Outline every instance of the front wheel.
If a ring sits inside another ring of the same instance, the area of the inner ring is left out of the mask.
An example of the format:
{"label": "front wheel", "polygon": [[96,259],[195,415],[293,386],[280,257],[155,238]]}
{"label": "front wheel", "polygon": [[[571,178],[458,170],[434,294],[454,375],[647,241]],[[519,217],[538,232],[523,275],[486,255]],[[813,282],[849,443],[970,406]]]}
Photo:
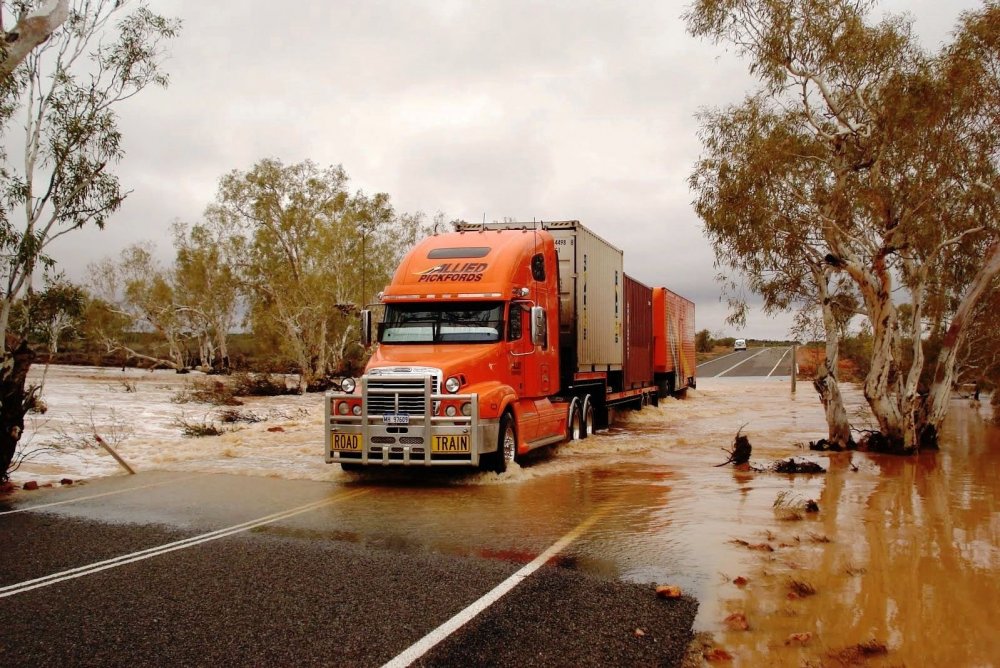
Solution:
{"label": "front wheel", "polygon": [[515,459],[516,451],[516,430],[511,413],[504,413],[500,420],[497,451],[481,456],[480,461],[480,466],[483,470],[487,470],[503,474]]}

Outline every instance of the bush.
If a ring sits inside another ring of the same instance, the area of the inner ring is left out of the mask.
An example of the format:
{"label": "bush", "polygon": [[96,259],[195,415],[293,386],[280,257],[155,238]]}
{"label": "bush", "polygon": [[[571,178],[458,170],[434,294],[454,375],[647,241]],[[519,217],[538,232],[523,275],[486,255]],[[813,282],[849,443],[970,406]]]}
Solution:
{"label": "bush", "polygon": [[284,376],[276,376],[270,373],[255,374],[255,373],[240,372],[232,375],[232,391],[235,396],[274,396],[298,394],[298,390],[287,386]]}
{"label": "bush", "polygon": [[191,385],[184,388],[171,397],[171,402],[176,403],[206,403],[219,406],[238,406],[244,404],[235,395],[234,390],[224,382],[219,380],[195,380]]}
{"label": "bush", "polygon": [[219,413],[219,418],[222,422],[227,424],[242,423],[250,424],[262,422],[266,420],[266,418],[251,411],[242,411],[233,408],[224,410]]}
{"label": "bush", "polygon": [[697,332],[695,340],[696,352],[709,353],[713,351],[713,341],[709,330],[704,329]]}
{"label": "bush", "polygon": [[174,421],[174,425],[180,428],[184,436],[193,437],[217,436],[224,433],[223,429],[212,423],[203,421],[201,422],[191,422],[182,416]]}

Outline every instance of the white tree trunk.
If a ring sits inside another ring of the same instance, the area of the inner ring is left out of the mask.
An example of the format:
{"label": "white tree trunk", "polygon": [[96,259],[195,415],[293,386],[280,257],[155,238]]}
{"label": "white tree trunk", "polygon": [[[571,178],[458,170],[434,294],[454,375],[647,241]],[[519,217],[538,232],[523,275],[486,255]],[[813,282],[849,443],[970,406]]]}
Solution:
{"label": "white tree trunk", "polygon": [[814,384],[824,408],[828,427],[828,441],[832,446],[846,448],[852,441],[848,417],[839,388],[838,376],[839,348],[839,331],[831,305],[828,284],[828,276],[822,267],[812,266],[814,281],[818,289],[824,325],[826,344],[825,354],[823,362],[817,369]]}
{"label": "white tree trunk", "polygon": [[967,331],[967,322],[980,298],[1000,271],[1000,242],[994,243],[987,253],[983,266],[957,308],[950,325],[944,337],[942,347],[939,353],[935,377],[931,390],[926,418],[928,425],[938,431],[947,413],[951,392],[957,355]]}
{"label": "white tree trunk", "polygon": [[7,78],[33,49],[47,40],[56,29],[65,22],[69,15],[69,0],[48,0],[44,4],[35,10],[20,17],[13,29],[5,32],[3,36],[6,40],[6,52],[0,62],[0,77]]}

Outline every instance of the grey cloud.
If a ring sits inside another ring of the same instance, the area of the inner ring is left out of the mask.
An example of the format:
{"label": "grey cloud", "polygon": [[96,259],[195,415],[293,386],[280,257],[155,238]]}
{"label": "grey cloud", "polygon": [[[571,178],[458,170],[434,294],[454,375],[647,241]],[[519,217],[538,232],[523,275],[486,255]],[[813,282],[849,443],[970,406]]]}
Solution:
{"label": "grey cloud", "polygon": [[[740,101],[752,81],[734,54],[686,35],[680,16],[688,2],[660,1],[397,0],[267,3],[257,0],[213,4],[190,0],[158,0],[153,10],[185,22],[166,62],[172,80],[168,90],[148,90],[119,109],[127,156],[118,169],[124,185],[135,190],[105,232],[87,231],[66,236],[52,251],[71,274],[79,275],[86,264],[142,238],[155,240],[168,260],[170,222],[196,220],[213,197],[219,177],[233,169],[247,169],[263,157],[344,165],[354,188],[389,193],[397,209],[476,220],[509,217],[524,219],[578,218],[626,251],[629,272],[649,284],[663,284],[697,301],[700,328],[727,331],[711,253],[692,208],[686,180],[700,149],[694,115],[700,107]],[[945,4],[924,0],[889,0],[888,8],[910,9],[933,42],[944,40],[961,7],[977,6],[973,0]],[[787,323],[763,320],[746,334],[784,336]]]}

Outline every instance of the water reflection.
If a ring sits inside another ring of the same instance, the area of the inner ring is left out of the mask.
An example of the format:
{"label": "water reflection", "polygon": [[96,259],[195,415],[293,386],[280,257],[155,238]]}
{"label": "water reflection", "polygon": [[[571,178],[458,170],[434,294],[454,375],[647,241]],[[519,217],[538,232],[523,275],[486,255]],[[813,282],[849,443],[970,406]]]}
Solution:
{"label": "water reflection", "polygon": [[[738,507],[743,534],[756,525],[758,537],[772,545],[776,551],[741,560],[751,582],[744,589],[719,587],[724,611],[744,610],[752,626],[749,631],[724,631],[718,622],[725,617],[719,610],[700,622],[707,628],[719,631],[720,642],[736,656],[738,665],[798,665],[847,661],[858,657],[848,649],[873,640],[884,643],[889,653],[867,657],[869,665],[990,666],[1000,658],[1000,640],[994,630],[1000,606],[1000,510],[996,502],[1000,476],[1000,433],[964,404],[957,403],[943,433],[941,452],[903,458],[844,453],[833,456],[818,488],[819,517],[790,523],[764,519],[763,508]],[[793,583],[807,583],[817,593],[798,597]]]}

